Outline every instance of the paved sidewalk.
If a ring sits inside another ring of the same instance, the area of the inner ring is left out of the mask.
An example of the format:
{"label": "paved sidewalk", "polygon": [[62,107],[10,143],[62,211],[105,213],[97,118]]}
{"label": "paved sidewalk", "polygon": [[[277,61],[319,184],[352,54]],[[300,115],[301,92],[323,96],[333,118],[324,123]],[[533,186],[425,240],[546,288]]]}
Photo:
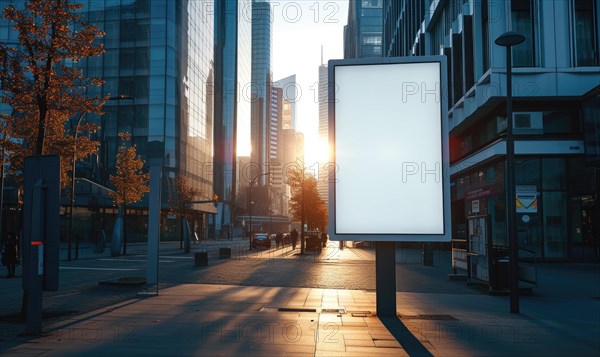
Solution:
{"label": "paved sidewalk", "polygon": [[[170,260],[163,268],[174,267],[162,286],[159,296],[141,297],[136,294],[143,288],[109,288],[96,286],[98,281],[115,274],[110,268],[145,268],[142,262],[146,247],[131,248],[132,256],[115,259],[82,259],[77,262],[61,261],[61,267],[109,267],[104,270],[63,270],[64,284],[59,292],[45,294],[43,306],[51,312],[64,314],[44,320],[44,336],[36,338],[17,336],[24,326],[10,321],[0,321],[0,355],[104,355],[305,356],[435,355],[439,356],[600,356],[600,264],[539,264],[539,284],[532,296],[521,297],[521,315],[510,314],[508,296],[488,296],[468,287],[464,282],[448,281],[449,252],[435,252],[433,268],[420,264],[420,250],[397,248],[397,310],[402,323],[376,318],[372,249],[337,249],[332,245],[319,256],[298,256],[288,249],[248,252],[244,241],[211,241],[202,245],[192,245],[192,251],[209,250],[209,267],[193,267],[193,256],[182,254],[176,242],[161,243],[161,259]],[[18,312],[21,279],[0,279],[0,317]],[[232,246],[232,259],[217,260],[218,246]],[[298,276],[287,276],[290,265],[311,278],[294,285]],[[342,281],[356,281],[363,279],[365,284],[355,282],[350,289]],[[234,278],[237,271],[241,276],[264,277],[260,279]],[[223,284],[221,276],[232,281]],[[312,280],[321,273],[322,280]]]}
{"label": "paved sidewalk", "polygon": [[[421,355],[450,356],[598,356],[600,352],[600,306],[598,301],[580,301],[578,309],[589,309],[587,314],[564,319],[559,315],[543,315],[546,309],[561,309],[560,303],[534,298],[522,298],[522,315],[514,315],[507,312],[508,298],[474,295],[398,293],[398,312],[406,330],[399,329],[399,342],[375,315],[375,293],[361,290],[249,287],[225,285],[185,284],[161,290],[158,296],[134,299],[45,327],[46,335],[38,338],[19,337],[2,354],[8,356],[46,355],[51,356],[80,355],[107,356],[141,355],[148,356],[170,355],[235,356],[331,356]],[[414,337],[418,340],[417,345],[408,343]]]}
{"label": "paved sidewalk", "polygon": [[[238,246],[247,248],[249,239],[241,237],[236,237],[231,240],[208,240],[198,241],[192,240],[190,246],[191,251],[197,251],[222,247],[234,247]],[[86,242],[79,245],[78,259],[95,259],[101,257],[111,257],[111,246],[110,242],[106,243],[103,251],[99,252],[96,244]],[[147,250],[147,242],[129,242],[127,245],[127,255],[133,255],[146,254]],[[161,255],[166,250],[179,251],[179,241],[161,241],[160,244]],[[61,243],[59,254],[60,260],[66,261],[68,257],[68,247],[67,243]],[[72,259],[75,260],[75,244],[72,244]]]}

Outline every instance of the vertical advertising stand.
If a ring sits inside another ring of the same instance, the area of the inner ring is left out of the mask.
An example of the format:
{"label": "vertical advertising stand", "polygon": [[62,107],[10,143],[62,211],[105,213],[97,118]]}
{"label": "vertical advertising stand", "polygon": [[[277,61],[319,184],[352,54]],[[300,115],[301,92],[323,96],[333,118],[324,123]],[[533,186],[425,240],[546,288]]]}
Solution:
{"label": "vertical advertising stand", "polygon": [[23,243],[23,280],[24,302],[26,317],[26,325],[25,334],[40,335],[42,328],[42,303],[43,291],[57,291],[59,282],[60,208],[60,157],[55,155],[25,157],[24,165]]}
{"label": "vertical advertising stand", "polygon": [[330,163],[334,163],[335,171],[329,179],[329,195],[330,239],[339,241],[356,240],[377,242],[376,246],[377,316],[396,316],[395,273],[395,242],[450,242],[451,230],[448,138],[447,117],[447,98],[442,89],[447,88],[446,59],[442,56],[419,57],[337,60],[329,61],[329,121]]}
{"label": "vertical advertising stand", "polygon": [[146,293],[158,295],[159,256],[160,228],[161,197],[162,171],[164,163],[163,157],[164,147],[162,142],[158,141],[153,141],[148,144],[152,155],[149,159],[150,173],[149,211],[148,214],[148,233],[147,268],[147,279]]}

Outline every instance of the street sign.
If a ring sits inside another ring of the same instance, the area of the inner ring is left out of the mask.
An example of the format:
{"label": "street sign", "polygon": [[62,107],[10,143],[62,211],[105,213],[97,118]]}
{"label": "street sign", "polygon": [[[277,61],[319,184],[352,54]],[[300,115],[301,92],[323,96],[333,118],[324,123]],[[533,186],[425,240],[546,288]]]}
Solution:
{"label": "street sign", "polygon": [[517,185],[516,188],[516,213],[537,213],[537,196],[538,198],[537,186],[533,185]]}
{"label": "street sign", "polygon": [[451,241],[450,196],[447,114],[447,100],[443,89],[447,88],[446,71],[446,60],[444,56],[419,57],[340,60],[329,61],[329,128],[330,142],[333,148],[330,159],[335,164],[336,172],[330,179],[330,237],[334,240],[407,241]]}

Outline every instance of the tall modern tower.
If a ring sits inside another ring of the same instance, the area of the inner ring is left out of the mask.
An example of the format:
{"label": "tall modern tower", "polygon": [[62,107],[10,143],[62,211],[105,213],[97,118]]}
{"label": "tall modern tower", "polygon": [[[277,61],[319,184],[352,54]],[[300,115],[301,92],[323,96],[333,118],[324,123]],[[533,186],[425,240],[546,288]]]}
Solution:
{"label": "tall modern tower", "polygon": [[[382,57],[382,10],[383,0],[350,0],[348,12],[348,20],[347,24],[344,28],[344,58],[357,58]],[[405,2],[398,1],[399,5]]]}
{"label": "tall modern tower", "polygon": [[[269,130],[271,97],[271,88],[272,76],[271,69],[272,47],[272,28],[271,9],[269,1],[252,0],[252,39],[251,92],[251,161],[256,164],[261,168],[260,172],[256,172],[255,175],[260,175],[266,172],[265,164],[268,164],[269,156]],[[264,175],[257,180],[257,183],[263,186],[267,185],[268,175]]]}
{"label": "tall modern tower", "polygon": [[[328,66],[322,63],[319,67],[318,101],[319,125],[319,143],[329,143],[328,130],[328,107],[329,103],[328,96]],[[327,171],[329,167],[327,163],[329,159],[327,155],[320,159],[319,165],[317,189],[321,198],[326,203],[326,207],[328,207],[328,178],[329,176]]]}
{"label": "tall modern tower", "polygon": [[270,181],[269,182],[269,192],[270,214],[282,215],[282,204],[285,191],[285,185],[283,175],[283,131],[282,127],[283,121],[283,88],[271,87],[271,108],[270,117],[269,140],[269,162],[268,169]]}
{"label": "tall modern tower", "polygon": [[[177,1],[86,1],[80,12],[89,23],[99,27],[106,34],[101,40],[106,51],[103,55],[83,60],[76,64],[88,76],[105,78],[104,86],[90,88],[89,96],[124,95],[132,98],[106,102],[103,116],[86,115],[84,121],[97,123],[102,129],[91,135],[100,142],[98,156],[77,162],[77,177],[85,178],[102,186],[110,186],[109,176],[115,172],[116,156],[120,142],[118,133],[129,132],[140,156],[147,162],[150,157],[164,158],[162,197],[162,209],[166,211],[176,197],[175,178],[185,176],[189,184],[201,192],[199,200],[210,200],[213,196],[212,160],[213,156],[213,88],[214,76],[213,17],[206,18],[206,7],[203,1],[181,0]],[[112,205],[105,195],[96,194],[87,184],[77,181],[74,219],[93,212],[97,214],[114,215]],[[193,204],[192,230],[200,236],[208,236],[207,218],[216,211],[212,204]],[[131,239],[143,238],[147,232],[142,219],[129,219],[129,234]],[[142,217],[148,205],[147,197],[130,208],[130,215]],[[92,223],[82,221],[75,226],[76,234],[83,234],[84,229],[92,231],[103,227],[94,227]],[[0,41],[11,40],[10,29],[3,20]],[[0,9],[8,5],[23,6],[24,2],[1,0]],[[167,227],[163,237],[168,239],[173,229]],[[167,219],[167,225],[176,226],[176,220]]]}
{"label": "tall modern tower", "polygon": [[214,87],[215,95],[214,156],[213,174],[214,180],[214,191],[219,197],[219,202],[215,223],[216,230],[223,235],[229,235],[233,234],[231,229],[235,222],[237,184],[238,176],[236,159],[237,155],[237,135],[238,121],[250,121],[250,99],[244,97],[244,89],[247,89],[251,79],[251,0],[245,0],[238,1],[230,0],[226,1],[215,1],[215,82]]}
{"label": "tall modern tower", "polygon": [[283,91],[283,129],[296,129],[296,103],[300,98],[301,94],[300,89],[297,85],[296,80],[296,76],[295,74],[276,81],[275,81],[274,85],[282,89]]}

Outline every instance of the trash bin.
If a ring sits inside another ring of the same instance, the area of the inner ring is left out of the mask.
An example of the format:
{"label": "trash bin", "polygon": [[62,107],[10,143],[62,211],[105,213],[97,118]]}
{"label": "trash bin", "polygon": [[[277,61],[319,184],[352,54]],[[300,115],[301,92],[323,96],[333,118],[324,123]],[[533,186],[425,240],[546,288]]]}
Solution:
{"label": "trash bin", "polygon": [[219,248],[219,256],[221,259],[230,258],[231,256],[231,248],[229,247],[223,247]]}
{"label": "trash bin", "polygon": [[494,286],[496,290],[508,290],[509,284],[508,286],[509,268],[509,257],[501,257],[496,260],[496,271],[495,282]]}
{"label": "trash bin", "polygon": [[194,255],[195,266],[206,266],[208,263],[208,256],[207,252],[196,252]]}
{"label": "trash bin", "polygon": [[431,244],[427,243],[426,243],[422,245],[422,261],[423,265],[428,266],[433,266],[433,248]]}

